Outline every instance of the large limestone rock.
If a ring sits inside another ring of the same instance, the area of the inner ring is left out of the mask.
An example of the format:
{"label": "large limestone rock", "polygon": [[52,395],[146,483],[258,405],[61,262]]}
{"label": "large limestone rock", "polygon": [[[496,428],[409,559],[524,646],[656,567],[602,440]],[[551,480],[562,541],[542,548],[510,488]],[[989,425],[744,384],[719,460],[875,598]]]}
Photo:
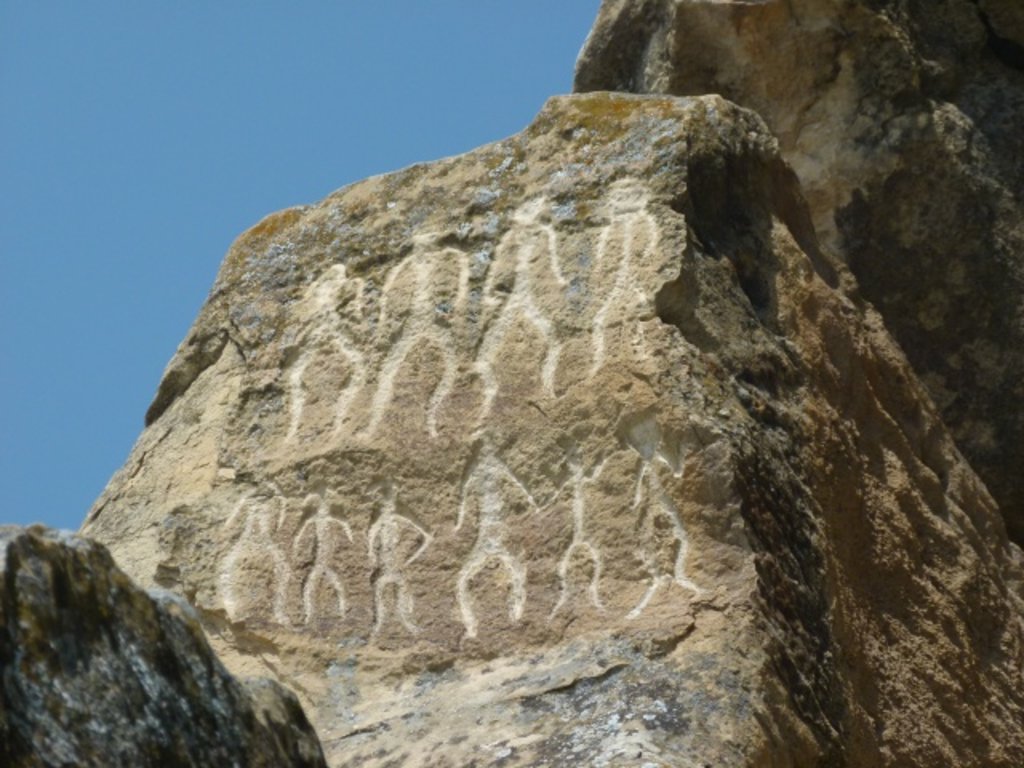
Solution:
{"label": "large limestone rock", "polygon": [[26,529],[0,526],[0,764],[8,768],[148,766],[241,766],[313,768],[326,765],[317,738],[294,696],[270,680],[235,681],[213,654],[189,606],[176,595],[150,597],[118,570],[104,547],[84,539],[38,527]]}
{"label": "large limestone rock", "polygon": [[1024,543],[1024,386],[1024,102],[1024,4],[1017,0],[762,0],[606,0],[578,63],[575,89],[687,94],[718,93],[759,113],[780,140],[782,152],[801,180],[819,235],[848,262],[865,296],[876,305],[911,360],[962,448],[999,503],[1013,539]]}
{"label": "large limestone rock", "polygon": [[299,692],[320,733],[332,765],[1020,765],[1024,757],[1024,701],[1020,551],[1008,543],[994,503],[959,453],[873,309],[838,290],[846,275],[820,248],[798,185],[760,118],[717,97],[684,99],[598,94],[553,99],[523,134],[469,154],[357,183],[316,204],[271,215],[233,244],[200,317],[168,368],[136,448],[89,515],[83,530],[105,542],[134,578],[178,591],[197,607],[218,650],[236,672],[273,674]]}

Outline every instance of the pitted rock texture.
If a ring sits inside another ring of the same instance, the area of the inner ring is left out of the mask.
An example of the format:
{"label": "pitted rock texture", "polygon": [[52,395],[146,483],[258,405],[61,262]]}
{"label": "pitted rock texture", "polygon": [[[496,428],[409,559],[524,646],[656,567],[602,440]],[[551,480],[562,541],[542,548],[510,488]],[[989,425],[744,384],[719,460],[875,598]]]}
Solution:
{"label": "pitted rock texture", "polygon": [[854,765],[1019,764],[1024,757],[1020,568],[991,498],[958,453],[907,364],[870,307],[838,290],[846,274],[819,246],[799,186],[760,118],[717,97],[683,98],[594,94],[552,99],[524,133],[475,152],[353,184],[317,204],[269,216],[234,243],[196,324],[170,364],[144,434],[84,525],[137,579],[178,591],[197,607],[217,648],[234,671],[271,673],[298,691],[319,730],[332,765]]}
{"label": "pitted rock texture", "polygon": [[1024,96],[1024,4],[1016,0],[760,0],[606,0],[577,65],[576,89],[677,94],[718,93],[759,113],[779,139],[783,155],[798,173],[822,241],[847,261],[865,297],[874,303],[909,357],[961,447],[998,502],[1013,540],[1024,544],[1024,386]]}
{"label": "pitted rock texture", "polygon": [[313,767],[325,765],[319,742],[295,697],[271,680],[236,681],[216,658],[186,602],[169,593],[154,600],[117,569],[105,548],[85,539],[39,527],[26,528],[0,527],[0,764],[10,768],[73,766],[217,766]]}

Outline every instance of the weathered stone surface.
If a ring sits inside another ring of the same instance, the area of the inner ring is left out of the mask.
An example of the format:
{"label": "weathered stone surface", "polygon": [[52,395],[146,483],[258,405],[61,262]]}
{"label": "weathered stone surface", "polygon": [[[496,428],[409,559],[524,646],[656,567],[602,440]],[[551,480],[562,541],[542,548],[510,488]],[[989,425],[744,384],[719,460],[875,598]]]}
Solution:
{"label": "weathered stone surface", "polygon": [[234,671],[272,673],[300,693],[335,765],[1019,765],[1024,758],[1020,551],[1008,543],[994,503],[960,455],[873,309],[835,287],[850,279],[820,248],[797,183],[760,118],[717,97],[684,99],[595,94],[552,99],[524,134],[465,155],[361,182],[312,205],[269,216],[235,242],[196,324],[171,364],[136,449],[89,515],[84,530],[108,544],[133,577],[178,591],[197,607],[217,648]]}
{"label": "weathered stone surface", "polygon": [[978,5],[982,18],[989,34],[988,43],[993,52],[1006,64],[1019,70],[1024,68],[1024,8],[1020,3],[1009,0],[979,0]]}
{"label": "weathered stone surface", "polygon": [[155,599],[136,586],[116,566],[103,546],[75,536],[37,527],[25,529],[0,526],[0,764],[9,768],[44,766],[267,766],[324,766],[318,741],[295,696],[270,680],[251,681],[244,687],[231,677],[211,651],[188,603],[169,593]]}
{"label": "weathered stone surface", "polygon": [[1024,543],[1024,356],[1024,97],[1024,6],[1019,0],[893,0],[798,0],[753,2],[656,0],[606,0],[577,68],[576,89],[678,94],[718,93],[761,114],[780,141],[782,153],[800,177],[821,239],[848,262],[865,296],[876,305],[911,360],[961,447],[1000,505],[1012,538]]}

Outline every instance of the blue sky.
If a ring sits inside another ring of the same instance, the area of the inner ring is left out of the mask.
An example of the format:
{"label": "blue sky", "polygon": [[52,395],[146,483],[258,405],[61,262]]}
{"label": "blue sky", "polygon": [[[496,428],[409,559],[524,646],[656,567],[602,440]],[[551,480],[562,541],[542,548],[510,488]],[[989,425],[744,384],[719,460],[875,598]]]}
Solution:
{"label": "blue sky", "polygon": [[0,522],[77,528],[92,502],[129,453],[165,365],[197,314],[228,245],[240,232],[274,210],[315,200],[350,182],[417,162],[455,154],[517,132],[529,122],[548,95],[570,91],[574,59],[598,10],[599,0],[440,0],[303,2],[110,0],[0,0]]}

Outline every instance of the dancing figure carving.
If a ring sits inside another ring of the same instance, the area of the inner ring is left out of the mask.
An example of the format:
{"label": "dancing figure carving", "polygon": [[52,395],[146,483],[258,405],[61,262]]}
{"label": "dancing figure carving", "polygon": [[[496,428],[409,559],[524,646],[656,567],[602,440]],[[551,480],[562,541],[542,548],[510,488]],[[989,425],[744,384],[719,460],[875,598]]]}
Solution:
{"label": "dancing figure carving", "polygon": [[503,481],[521,494],[535,511],[540,509],[533,496],[520,480],[496,454],[489,440],[484,438],[479,444],[463,487],[455,530],[460,530],[465,521],[471,500],[475,496],[478,502],[478,531],[475,544],[459,574],[457,584],[457,598],[467,637],[477,637],[478,624],[470,593],[470,581],[493,559],[508,573],[511,586],[509,616],[514,622],[522,618],[526,600],[526,568],[520,557],[510,551],[506,542],[507,526],[505,520],[506,503],[501,491]]}
{"label": "dancing figure carving", "polygon": [[547,198],[542,197],[523,204],[513,215],[514,226],[498,245],[495,261],[485,280],[484,297],[492,306],[499,303],[496,293],[499,286],[512,286],[484,335],[476,366],[483,382],[484,396],[480,418],[482,422],[489,415],[499,388],[495,374],[501,344],[518,321],[523,320],[533,326],[542,338],[545,348],[540,376],[543,392],[550,397],[555,397],[555,380],[561,349],[553,321],[540,307],[536,292],[545,279],[544,272],[549,270],[558,286],[566,283],[560,268],[556,236],[552,225],[542,222],[541,217],[550,204]]}
{"label": "dancing figure carving", "polygon": [[627,437],[628,444],[639,455],[639,467],[632,506],[641,543],[638,553],[650,578],[648,587],[638,604],[626,615],[630,620],[639,617],[657,592],[674,584],[700,597],[702,591],[687,575],[686,566],[689,549],[689,538],[683,525],[678,507],[664,487],[659,476],[659,464],[668,467],[676,478],[682,478],[685,457],[677,456],[664,444],[659,428],[653,419],[647,419],[632,429]]}
{"label": "dancing figure carving", "polygon": [[345,265],[337,264],[329,268],[311,287],[305,301],[308,318],[298,343],[301,352],[294,362],[288,375],[288,385],[290,420],[286,440],[291,441],[297,437],[307,398],[306,383],[307,373],[313,363],[323,363],[335,356],[343,357],[348,365],[348,376],[337,399],[333,414],[331,439],[336,438],[341,432],[352,401],[366,383],[366,359],[345,326],[353,319],[361,320],[364,281],[347,278]]}
{"label": "dancing figure carving", "polygon": [[346,595],[342,580],[336,569],[337,560],[347,540],[350,544],[354,541],[350,524],[336,516],[336,509],[327,501],[325,488],[318,493],[308,495],[303,503],[303,513],[306,518],[294,541],[293,552],[296,559],[312,559],[312,565],[305,578],[302,587],[303,620],[308,624],[320,618],[329,618],[332,613],[343,619],[347,610]]}
{"label": "dancing figure carving", "polygon": [[650,196],[649,191],[637,181],[628,179],[614,183],[609,194],[610,221],[601,234],[597,249],[592,280],[594,294],[605,297],[592,320],[592,335],[593,355],[589,378],[593,377],[604,364],[608,326],[641,316],[644,309],[652,305],[652,298],[645,292],[636,264],[650,258],[657,248],[659,237],[657,222],[647,209]]}
{"label": "dancing figure carving", "polygon": [[590,539],[587,529],[585,498],[586,487],[596,482],[604,468],[607,460],[602,460],[587,471],[584,470],[582,453],[579,447],[574,445],[569,451],[567,461],[570,473],[568,481],[572,488],[571,514],[573,529],[572,539],[558,565],[558,572],[560,583],[560,596],[551,613],[551,617],[555,616],[568,600],[570,587],[570,570],[574,563],[573,558],[580,556],[590,563],[591,571],[587,592],[592,605],[599,610],[604,610],[599,591],[602,563],[600,552]]}
{"label": "dancing figure carving", "polygon": [[[456,336],[452,328],[453,319],[463,316],[468,295],[469,263],[467,254],[453,248],[438,246],[440,236],[436,233],[423,233],[413,236],[413,253],[390,271],[382,289],[379,328],[391,344],[378,375],[377,388],[370,407],[370,421],[365,430],[367,436],[374,435],[393,397],[396,378],[412,352],[426,344],[432,345],[441,356],[441,378],[430,397],[426,410],[426,426],[431,437],[438,437],[438,410],[454,386],[458,367]],[[447,292],[445,284],[454,269],[455,289]]]}
{"label": "dancing figure carving", "polygon": [[[373,634],[378,634],[388,617],[387,593],[389,587],[393,587],[396,612],[399,620],[409,633],[416,634],[420,631],[413,619],[414,602],[409,587],[405,569],[419,558],[430,545],[433,539],[432,535],[416,522],[397,512],[396,491],[391,483],[384,483],[380,488],[381,507],[368,532],[368,551],[372,573],[375,607],[375,623]],[[409,532],[420,540],[419,546],[408,556],[403,551],[403,542]]]}
{"label": "dancing figure carving", "polygon": [[219,590],[228,616],[232,620],[242,620],[269,607],[273,621],[283,626],[291,625],[287,609],[289,591],[293,576],[291,565],[276,539],[285,516],[285,499],[275,485],[268,489],[247,493],[238,501],[224,526],[229,536],[237,531],[238,537],[223,561],[218,581]]}

